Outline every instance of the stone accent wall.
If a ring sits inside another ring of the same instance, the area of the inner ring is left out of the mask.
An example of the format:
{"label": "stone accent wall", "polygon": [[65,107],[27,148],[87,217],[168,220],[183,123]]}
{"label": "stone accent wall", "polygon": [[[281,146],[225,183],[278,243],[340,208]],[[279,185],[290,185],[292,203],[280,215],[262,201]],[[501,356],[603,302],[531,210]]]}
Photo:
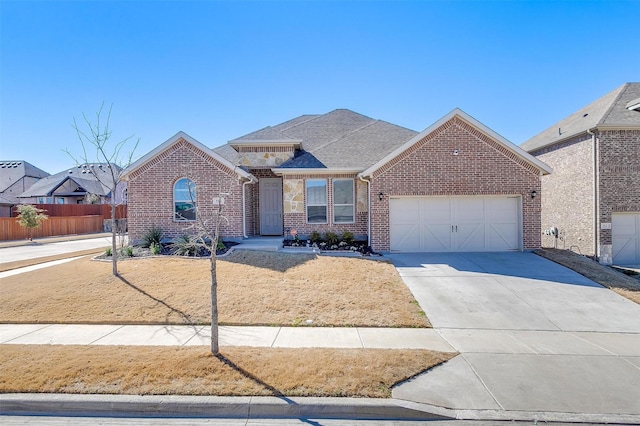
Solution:
{"label": "stone accent wall", "polygon": [[356,179],[356,197],[357,203],[356,212],[361,213],[368,213],[368,184],[360,179]]}
{"label": "stone accent wall", "polygon": [[[534,190],[541,194],[539,170],[478,130],[457,117],[455,117],[428,135],[409,149],[374,173],[371,190],[372,194],[384,193],[383,200],[379,200],[377,195],[372,197],[371,202],[372,227],[371,244],[374,250],[383,251],[389,250],[389,196],[484,195],[518,195],[522,196],[523,246],[525,250],[539,248],[541,232],[540,219],[540,204],[541,196],[531,199],[530,193]],[[452,155],[456,149],[459,155]]]}
{"label": "stone accent wall", "polygon": [[284,214],[301,213],[305,213],[305,184],[303,179],[288,179],[286,177],[283,181],[283,192]]}
{"label": "stone accent wall", "polygon": [[132,242],[140,239],[153,226],[161,228],[166,237],[177,237],[190,232],[188,228],[193,222],[178,222],[174,220],[173,186],[178,179],[185,177],[192,179],[196,185],[197,204],[204,217],[209,218],[214,214],[213,199],[221,193],[231,192],[225,199],[224,214],[228,220],[221,223],[221,236],[232,238],[242,237],[242,187],[236,173],[184,140],[180,140],[130,175],[128,186],[128,214],[129,236]]}
{"label": "stone accent wall", "polygon": [[[300,235],[307,235],[315,230],[322,233],[329,231],[340,234],[344,231],[349,231],[362,238],[366,238],[368,231],[367,223],[368,219],[368,215],[366,211],[362,211],[356,206],[355,223],[344,224],[342,223],[333,223],[333,196],[332,179],[354,179],[354,188],[356,192],[355,199],[356,205],[359,204],[358,200],[363,196],[360,192],[364,191],[364,197],[367,198],[366,187],[357,184],[356,174],[337,174],[335,175],[292,175],[284,176],[285,195],[285,199],[287,198],[287,185],[293,188],[292,196],[299,198],[300,194],[304,198],[302,203],[295,202],[295,206],[291,203],[289,212],[287,209],[287,204],[285,200],[284,221],[285,233],[294,228]],[[305,184],[306,179],[327,179],[328,203],[328,223],[324,224],[308,224],[306,217],[306,208],[305,199],[306,195]]]}
{"label": "stone accent wall", "polygon": [[[594,213],[593,148],[591,136],[585,133],[562,143],[554,145],[532,153],[539,159],[553,168],[553,173],[542,177],[542,230],[549,229],[554,226],[558,228],[561,237],[558,241],[558,248],[572,249],[585,255],[594,255]],[[542,247],[554,247],[555,237],[546,235],[542,237]]]}
{"label": "stone accent wall", "polygon": [[293,152],[240,152],[241,160],[241,165],[253,168],[265,168],[278,167],[283,163],[293,157]]}

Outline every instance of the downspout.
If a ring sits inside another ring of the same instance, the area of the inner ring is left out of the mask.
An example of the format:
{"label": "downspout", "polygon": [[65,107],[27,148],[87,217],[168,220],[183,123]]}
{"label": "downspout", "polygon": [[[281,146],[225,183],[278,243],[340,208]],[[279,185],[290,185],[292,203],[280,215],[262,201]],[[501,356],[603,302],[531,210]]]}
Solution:
{"label": "downspout", "polygon": [[246,185],[249,184],[254,183],[253,180],[248,180],[242,183],[242,218],[243,234],[243,238],[246,239],[248,238],[246,231]]}
{"label": "downspout", "polygon": [[591,129],[587,129],[587,133],[592,136],[593,158],[594,175],[593,178],[593,200],[594,204],[593,209],[594,219],[593,223],[594,231],[594,260],[598,261],[598,242],[599,238],[598,231],[598,226],[599,220],[598,215],[599,211],[598,204],[598,168],[597,145],[597,139],[595,133]]}
{"label": "downspout", "polygon": [[368,197],[368,225],[367,246],[370,247],[371,245],[371,184],[370,180],[365,179],[362,175],[357,177],[362,181],[367,183]]}

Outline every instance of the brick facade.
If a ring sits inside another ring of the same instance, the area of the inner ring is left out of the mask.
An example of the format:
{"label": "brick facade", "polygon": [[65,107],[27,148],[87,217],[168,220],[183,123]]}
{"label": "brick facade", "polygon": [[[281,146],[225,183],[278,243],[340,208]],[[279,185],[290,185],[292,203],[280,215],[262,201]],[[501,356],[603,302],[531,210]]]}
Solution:
{"label": "brick facade", "polygon": [[457,117],[454,117],[416,143],[407,150],[375,172],[371,181],[371,194],[383,194],[382,200],[373,195],[371,201],[371,245],[376,250],[382,251],[389,250],[389,196],[423,196],[516,195],[522,198],[523,250],[540,248],[540,196],[532,199],[530,193],[534,190],[540,195],[540,171],[528,162],[522,159],[486,135]]}
{"label": "brick facade", "polygon": [[[542,190],[544,195],[542,209],[542,229],[553,226],[558,227],[561,238],[560,247],[574,250],[586,255],[596,255],[602,263],[612,263],[611,230],[612,212],[640,212],[640,130],[595,130],[597,151],[598,169],[597,179],[598,221],[594,224],[594,175],[593,140],[591,135],[584,133],[566,141],[532,152],[538,158],[551,166],[554,170],[553,174],[542,177]],[[553,246],[553,238],[544,236],[543,246]],[[598,248],[594,245],[594,228],[597,228]]]}
{"label": "brick facade", "polygon": [[598,143],[599,173],[598,179],[599,195],[599,227],[600,259],[602,263],[612,263],[612,229],[602,229],[602,223],[612,223],[612,212],[640,212],[640,130],[605,130],[596,132]]}
{"label": "brick facade", "polygon": [[[128,175],[129,201],[129,234],[132,241],[138,240],[153,226],[163,229],[166,237],[178,237],[189,232],[190,222],[174,221],[173,187],[178,178],[188,177],[196,183],[198,209],[206,218],[214,215],[213,199],[221,193],[230,193],[225,198],[224,220],[220,234],[226,238],[260,235],[260,184],[255,182],[245,185],[243,214],[243,183],[250,179],[281,178],[283,182],[283,226],[285,235],[294,228],[302,238],[314,231],[341,233],[348,230],[358,238],[368,238],[374,251],[388,251],[390,246],[389,211],[389,196],[506,196],[519,198],[521,248],[526,250],[540,247],[541,224],[540,220],[541,200],[544,196],[540,183],[541,165],[509,149],[509,143],[463,113],[454,111],[435,130],[431,130],[407,149],[366,176],[370,185],[361,180],[359,172],[324,168],[273,168],[279,158],[266,149],[264,156],[259,147],[241,147],[240,158],[247,161],[248,153],[262,160],[240,171],[186,134],[178,134],[144,158]],[[307,223],[307,196],[304,183],[310,179],[325,179],[327,184],[327,223]],[[334,179],[353,179],[354,223],[334,223]],[[532,198],[530,194],[535,190],[539,196]],[[412,137],[403,131],[402,138]],[[291,155],[290,151],[283,150],[282,154]]]}
{"label": "brick facade", "polygon": [[174,209],[173,190],[175,182],[181,178],[186,177],[194,181],[196,188],[196,202],[200,213],[211,221],[214,216],[213,200],[223,193],[230,192],[225,198],[224,216],[228,219],[222,222],[220,232],[224,237],[241,237],[243,229],[242,218],[242,186],[235,172],[186,141],[180,140],[129,175],[128,190],[129,200],[128,215],[129,236],[132,241],[140,240],[145,233],[154,226],[163,229],[165,237],[177,237],[189,233],[189,227],[193,222],[174,221]]}
{"label": "brick facade", "polygon": [[[558,248],[569,249],[587,255],[594,255],[593,231],[594,227],[594,208],[593,145],[591,136],[585,133],[564,142],[548,147],[533,153],[537,157],[553,168],[553,173],[542,177],[542,229],[558,228],[560,237],[557,242]],[[542,247],[553,247],[557,244],[554,236],[544,235],[542,239]]]}

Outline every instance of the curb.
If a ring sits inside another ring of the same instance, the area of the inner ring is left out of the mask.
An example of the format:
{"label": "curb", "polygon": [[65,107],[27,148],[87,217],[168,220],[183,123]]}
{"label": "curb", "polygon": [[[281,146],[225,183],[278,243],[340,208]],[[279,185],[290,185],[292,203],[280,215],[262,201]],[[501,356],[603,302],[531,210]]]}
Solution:
{"label": "curb", "polygon": [[410,407],[402,406],[394,399],[289,397],[234,397],[155,395],[144,396],[136,395],[54,394],[2,394],[0,398],[0,415],[15,416],[53,416],[72,417],[97,416],[120,417],[178,417],[201,418],[238,418],[242,419],[275,418],[353,419],[358,420],[450,420],[451,418]]}
{"label": "curb", "polygon": [[444,418],[471,421],[522,422],[538,422],[569,423],[606,424],[635,425],[640,424],[640,415],[628,414],[598,414],[590,413],[558,412],[501,410],[481,409],[455,409],[442,407],[426,403],[408,401],[395,399],[397,404],[406,408],[421,411],[428,412]]}

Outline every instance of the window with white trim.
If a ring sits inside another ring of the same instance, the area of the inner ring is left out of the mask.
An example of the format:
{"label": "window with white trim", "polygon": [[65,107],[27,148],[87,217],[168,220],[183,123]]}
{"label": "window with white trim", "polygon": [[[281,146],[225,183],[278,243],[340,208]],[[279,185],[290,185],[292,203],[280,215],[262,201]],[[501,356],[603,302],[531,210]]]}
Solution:
{"label": "window with white trim", "polygon": [[333,223],[355,223],[354,205],[355,206],[354,200],[355,198],[354,189],[354,183],[353,179],[333,179]]}
{"label": "window with white trim", "polygon": [[173,193],[174,201],[174,220],[179,221],[194,221],[196,218],[195,214],[196,202],[196,190],[195,183],[191,180],[187,178],[180,178],[174,185]]}
{"label": "window with white trim", "polygon": [[327,211],[327,179],[306,179],[306,199],[307,223],[327,223],[328,216]]}

